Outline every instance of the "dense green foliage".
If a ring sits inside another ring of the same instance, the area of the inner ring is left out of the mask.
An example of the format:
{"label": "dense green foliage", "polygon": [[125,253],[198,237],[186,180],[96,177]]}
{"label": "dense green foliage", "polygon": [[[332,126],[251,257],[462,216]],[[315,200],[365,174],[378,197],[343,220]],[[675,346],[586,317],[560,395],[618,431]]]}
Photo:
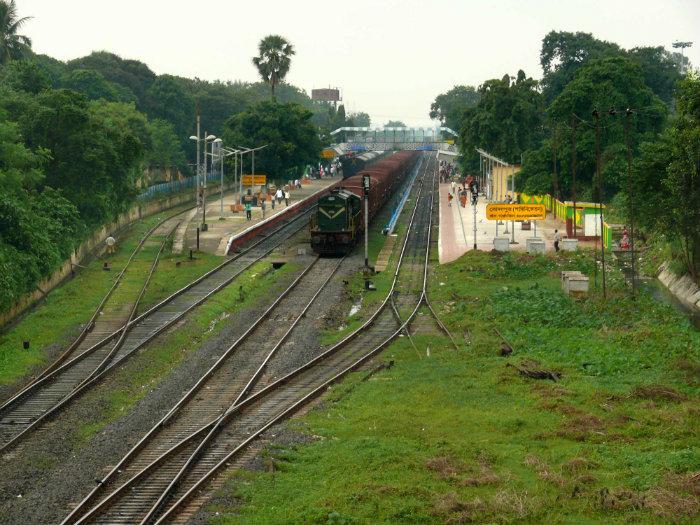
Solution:
{"label": "dense green foliage", "polygon": [[464,110],[475,106],[479,100],[480,96],[479,92],[472,86],[464,86],[460,85],[454,87],[450,90],[437,96],[431,105],[429,115],[431,119],[439,120],[441,124],[454,130],[458,130],[460,126]]}
{"label": "dense green foliage", "polygon": [[[197,111],[201,118],[202,132],[231,137],[230,145],[249,144],[269,144],[263,155],[258,155],[258,166],[273,178],[282,179],[298,175],[303,167],[318,160],[319,135],[327,139],[330,130],[347,125],[369,125],[369,116],[363,112],[347,117],[343,106],[313,102],[303,90],[283,82],[294,49],[283,39],[269,36],[261,42],[258,65],[264,81],[257,83],[208,81],[155,74],[146,64],[103,51],[65,62],[32,53],[29,39],[17,33],[26,20],[17,18],[15,1],[0,0],[0,210],[2,221],[0,228],[0,309],[6,309],[62,263],[93,228],[116,217],[133,203],[139,188],[173,168],[186,175],[192,174],[187,161],[194,159],[195,142],[188,139],[194,132]],[[269,100],[268,83],[279,104],[262,103]]]}
{"label": "dense green foliage", "polygon": [[[430,116],[459,129],[463,168],[474,173],[479,168],[477,146],[510,163],[523,163],[516,180],[516,190],[532,194],[551,193],[562,200],[601,201],[612,205],[608,212],[617,222],[630,222],[629,189],[640,194],[634,201],[639,210],[642,232],[646,234],[663,233],[674,248],[673,252],[691,274],[698,275],[700,222],[695,211],[700,209],[697,176],[698,153],[696,148],[697,118],[684,100],[697,99],[698,83],[692,75],[682,81],[682,73],[688,66],[688,58],[660,47],[637,47],[626,51],[615,43],[599,40],[589,33],[552,31],[543,38],[540,55],[543,77],[539,83],[519,71],[516,78],[488,79],[476,89],[460,85],[438,96],[431,106]],[[599,128],[600,180],[597,176],[596,128]],[[628,147],[635,164],[631,180],[628,174]]]}
{"label": "dense green foliage", "polygon": [[477,157],[475,148],[488,144],[489,151],[509,162],[518,161],[521,153],[535,146],[542,137],[543,102],[537,83],[534,79],[526,77],[525,73],[521,70],[514,79],[506,75],[501,79],[488,80],[478,88],[479,100],[475,106],[465,108],[462,119],[462,124],[459,130],[461,144],[467,158],[473,162]]}
{"label": "dense green foliage", "polygon": [[256,147],[267,144],[267,148],[256,160],[256,172],[265,173],[273,179],[283,181],[300,177],[305,166],[316,161],[320,152],[321,144],[318,138],[317,129],[311,122],[312,113],[298,105],[290,103],[282,104],[272,101],[264,101],[241,113],[234,116],[227,122],[224,137],[226,143]]}

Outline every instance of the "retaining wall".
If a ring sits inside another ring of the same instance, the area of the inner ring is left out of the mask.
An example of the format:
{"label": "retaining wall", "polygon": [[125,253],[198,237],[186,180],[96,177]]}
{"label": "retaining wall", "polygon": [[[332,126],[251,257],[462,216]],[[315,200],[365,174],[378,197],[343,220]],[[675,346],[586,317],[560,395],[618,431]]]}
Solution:
{"label": "retaining wall", "polygon": [[68,260],[48,277],[38,283],[36,290],[26,295],[7,310],[0,313],[0,328],[8,324],[44,297],[54,288],[70,277],[74,275],[75,267],[101,252],[104,248],[104,239],[139,219],[194,201],[194,192],[187,192],[161,199],[135,205],[126,212],[122,214],[113,222],[107,223],[97,230],[88,238],[81,243]]}
{"label": "retaining wall", "polygon": [[667,263],[664,263],[659,270],[658,278],[669,290],[677,298],[684,304],[695,311],[700,313],[700,288],[689,275],[678,276],[670,270]]}

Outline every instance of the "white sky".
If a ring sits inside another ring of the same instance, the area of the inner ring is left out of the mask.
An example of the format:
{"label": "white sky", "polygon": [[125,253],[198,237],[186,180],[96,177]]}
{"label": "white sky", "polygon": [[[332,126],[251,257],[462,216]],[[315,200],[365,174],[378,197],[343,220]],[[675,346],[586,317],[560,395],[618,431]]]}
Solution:
{"label": "white sky", "polygon": [[347,0],[343,1],[279,0],[199,2],[190,0],[18,0],[19,16],[34,16],[22,32],[32,38],[34,51],[65,60],[87,55],[94,50],[106,50],[145,62],[154,72],[209,79],[257,81],[257,73],[251,62],[261,37],[275,32],[291,40],[297,52],[286,80],[310,92],[313,87],[340,87],[348,111],[368,111],[375,126],[397,118],[411,125],[432,125],[427,115],[433,98],[456,84],[478,85],[486,79],[515,73],[520,67],[529,75],[540,78],[539,54],[542,37],[550,30],[584,31],[627,48],[644,45],[663,45],[670,49],[674,40],[696,41],[686,53],[695,66],[700,65],[700,0],[480,0]]}

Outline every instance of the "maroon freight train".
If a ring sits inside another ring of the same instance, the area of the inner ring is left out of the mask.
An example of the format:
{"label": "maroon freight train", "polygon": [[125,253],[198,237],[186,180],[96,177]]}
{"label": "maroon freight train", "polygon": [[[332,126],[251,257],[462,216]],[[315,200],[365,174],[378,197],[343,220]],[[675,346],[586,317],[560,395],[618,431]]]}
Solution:
{"label": "maroon freight train", "polygon": [[349,253],[362,235],[364,225],[362,180],[365,175],[370,176],[369,206],[369,218],[372,219],[380,208],[386,203],[415,164],[419,156],[418,152],[402,151],[393,154],[367,167],[353,176],[343,180],[342,186],[319,200],[317,212],[312,218],[310,227],[312,250],[323,255],[339,255]]}

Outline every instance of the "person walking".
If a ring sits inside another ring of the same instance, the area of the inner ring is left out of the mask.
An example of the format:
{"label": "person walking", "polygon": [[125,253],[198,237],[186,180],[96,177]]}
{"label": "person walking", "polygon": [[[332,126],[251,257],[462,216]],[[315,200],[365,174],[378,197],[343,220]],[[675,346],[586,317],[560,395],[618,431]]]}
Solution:
{"label": "person walking", "polygon": [[285,206],[289,206],[290,194],[289,190],[285,190],[284,192]]}
{"label": "person walking", "polygon": [[251,200],[246,199],[244,207],[245,207],[246,216],[246,220],[251,221],[252,219],[252,204]]}
{"label": "person walking", "polygon": [[561,240],[561,234],[557,231],[559,230],[555,229],[554,238],[554,244],[555,252],[558,252],[559,250],[559,244]]}
{"label": "person walking", "polygon": [[452,204],[453,197],[452,193],[448,193],[447,200],[448,198],[448,207],[451,207],[451,202]]}
{"label": "person walking", "polygon": [[114,237],[110,236],[109,236],[105,239],[105,243],[107,247],[107,254],[114,254],[116,241]]}
{"label": "person walking", "polygon": [[276,192],[275,196],[277,200],[277,204],[281,204],[282,198],[283,200],[284,194],[282,188],[278,188]]}
{"label": "person walking", "polygon": [[451,182],[451,193],[454,194],[455,192],[456,187],[456,183],[453,179]]}
{"label": "person walking", "polygon": [[266,202],[267,196],[261,193],[260,197],[261,199],[261,204],[262,218],[265,219],[266,207]]}

